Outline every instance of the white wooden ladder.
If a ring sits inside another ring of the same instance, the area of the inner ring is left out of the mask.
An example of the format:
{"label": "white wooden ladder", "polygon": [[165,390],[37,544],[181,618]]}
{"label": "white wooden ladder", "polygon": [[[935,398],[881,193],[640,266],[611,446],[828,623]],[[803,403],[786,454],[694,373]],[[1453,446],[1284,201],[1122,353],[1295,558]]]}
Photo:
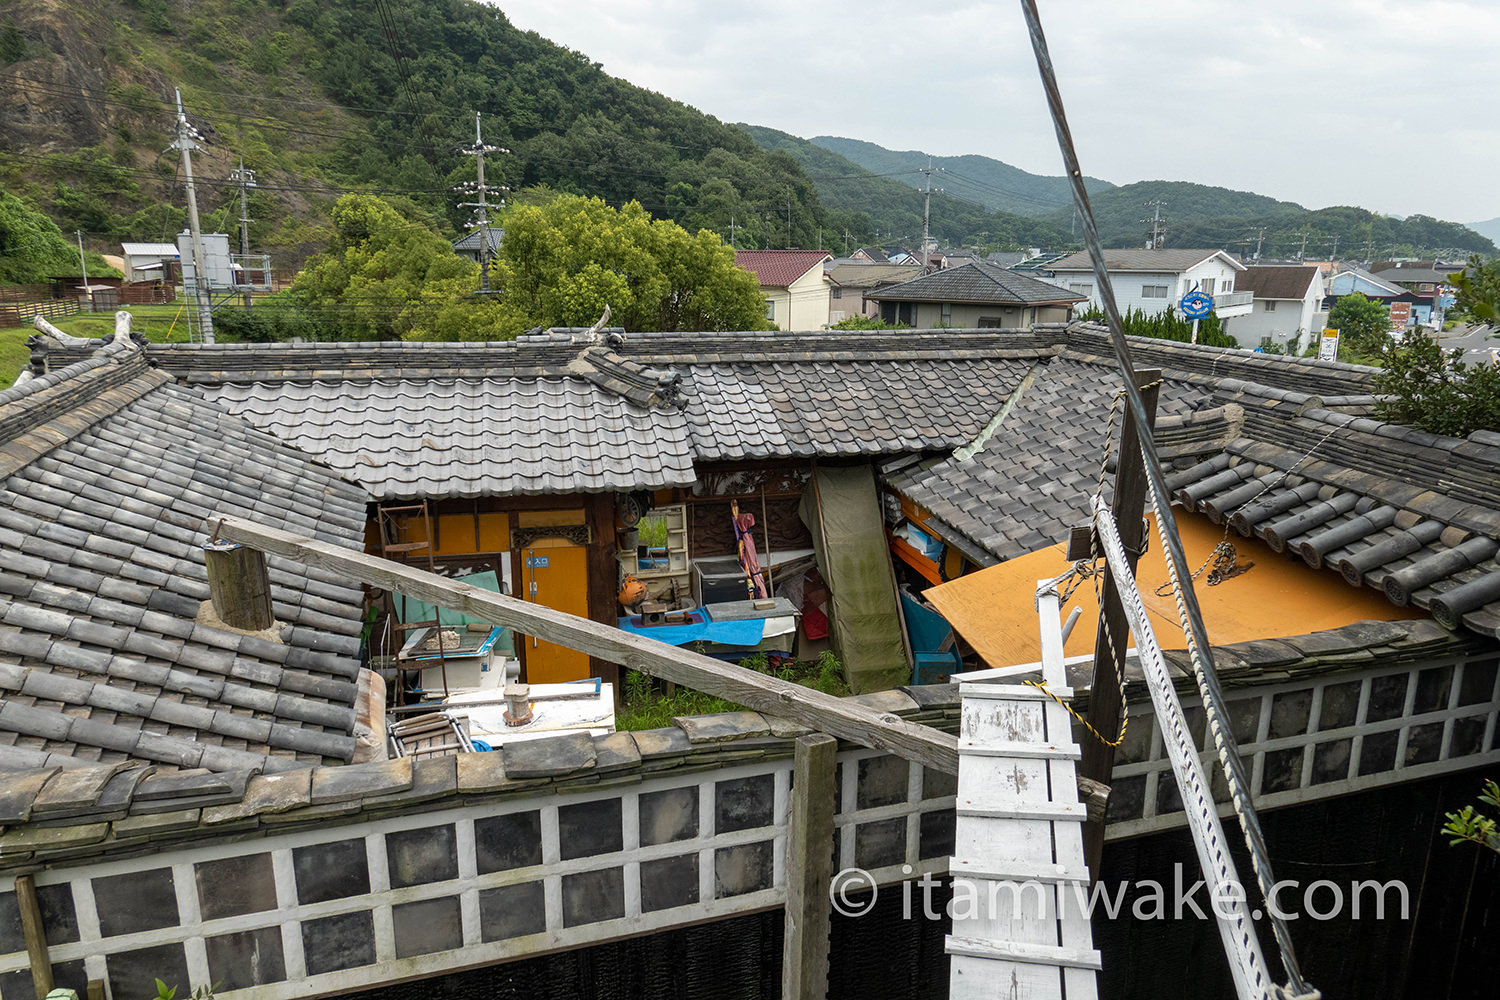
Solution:
{"label": "white wooden ladder", "polygon": [[[1087,809],[1078,799],[1074,764],[1080,755],[1065,707],[1019,676],[1038,672],[1036,663],[959,675],[962,704],[955,853],[949,868],[955,882],[951,932],[945,946],[951,958],[950,997],[954,1000],[1025,998],[1029,1000],[1096,1000],[1100,954],[1093,946],[1086,906],[1089,878],[1084,859],[1082,828]],[[1042,646],[1041,681],[1061,699],[1072,696],[1065,674],[1058,594],[1050,589],[1037,597]]]}

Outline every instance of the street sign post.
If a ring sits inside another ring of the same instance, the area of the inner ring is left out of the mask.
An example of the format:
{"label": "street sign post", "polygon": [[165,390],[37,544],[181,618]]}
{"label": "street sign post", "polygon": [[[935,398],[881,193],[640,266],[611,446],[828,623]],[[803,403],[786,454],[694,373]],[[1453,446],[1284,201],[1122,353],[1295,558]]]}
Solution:
{"label": "street sign post", "polygon": [[1179,309],[1184,316],[1192,320],[1191,343],[1196,344],[1198,337],[1199,321],[1212,313],[1214,305],[1213,298],[1205,292],[1197,290],[1192,290],[1183,295],[1179,303]]}
{"label": "street sign post", "polygon": [[1340,331],[1338,328],[1325,328],[1320,338],[1319,355],[1319,360],[1337,360]]}

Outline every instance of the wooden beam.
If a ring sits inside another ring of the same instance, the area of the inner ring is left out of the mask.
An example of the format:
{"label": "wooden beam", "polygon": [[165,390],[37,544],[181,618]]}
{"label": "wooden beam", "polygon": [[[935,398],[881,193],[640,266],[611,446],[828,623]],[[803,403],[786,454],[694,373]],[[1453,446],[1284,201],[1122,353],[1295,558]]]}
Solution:
{"label": "wooden beam", "polygon": [[549,608],[480,589],[410,566],[232,517],[206,520],[204,528],[225,538],[308,565],[331,570],[355,582],[391,590],[586,653],[760,711],[786,718],[862,746],[883,750],[946,773],[956,774],[959,767],[956,736],[805,687]]}
{"label": "wooden beam", "polygon": [[[590,619],[611,627],[615,625],[619,610],[616,599],[619,571],[616,553],[614,494],[593,494],[586,499],[586,520],[592,527],[592,542],[588,545],[587,562],[587,602]],[[623,693],[618,666],[600,657],[590,657],[590,675],[612,685],[617,710],[623,706]]]}
{"label": "wooden beam", "polygon": [[[1089,698],[1088,724],[1112,740],[1118,735],[1124,709],[1120,682],[1130,633],[1114,582],[1106,568],[1103,581],[1101,616],[1096,636],[1094,669]],[[1142,518],[1148,483],[1136,424],[1127,411],[1120,442],[1111,512],[1115,518],[1133,575],[1146,537]],[[1106,786],[1111,784],[1115,749],[1090,736],[1084,743],[1078,775]],[[1152,427],[1156,416],[1161,370],[1136,368],[1136,381]],[[1091,872],[1098,878],[1106,828],[1102,821],[1086,823],[1084,834],[1085,860]]]}
{"label": "wooden beam", "polygon": [[789,828],[782,982],[782,1000],[826,1000],[828,987],[831,911],[830,887],[833,877],[834,808],[837,740],[817,732],[796,740]]}
{"label": "wooden beam", "polygon": [[54,983],[44,928],[33,876],[24,874],[15,879],[15,891],[36,997],[42,1000],[53,990]]}

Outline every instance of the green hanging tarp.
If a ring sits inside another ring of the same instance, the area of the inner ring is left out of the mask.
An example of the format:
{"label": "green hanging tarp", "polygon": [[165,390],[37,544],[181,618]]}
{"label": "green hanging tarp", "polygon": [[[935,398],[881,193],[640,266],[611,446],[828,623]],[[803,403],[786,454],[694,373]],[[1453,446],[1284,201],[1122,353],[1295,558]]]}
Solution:
{"label": "green hanging tarp", "polygon": [[865,464],[850,466],[816,466],[813,482],[804,494],[798,513],[812,534],[818,567],[831,595],[828,607],[833,647],[843,662],[848,683],[854,694],[882,690],[909,683],[911,674],[898,611],[896,586],[872,466]]}

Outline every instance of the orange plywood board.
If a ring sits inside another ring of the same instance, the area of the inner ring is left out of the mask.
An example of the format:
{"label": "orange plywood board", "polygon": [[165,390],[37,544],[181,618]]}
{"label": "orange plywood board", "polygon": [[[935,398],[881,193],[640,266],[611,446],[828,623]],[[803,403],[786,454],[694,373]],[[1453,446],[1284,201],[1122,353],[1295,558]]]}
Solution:
{"label": "orange plywood board", "polygon": [[[1314,632],[1365,620],[1388,621],[1429,617],[1421,609],[1396,607],[1370,587],[1349,587],[1336,572],[1308,568],[1300,559],[1277,554],[1258,541],[1230,532],[1228,540],[1236,546],[1239,564],[1255,563],[1248,571],[1214,586],[1206,586],[1206,573],[1194,584],[1211,644],[1217,645]],[[925,591],[924,595],[991,667],[1039,661],[1038,623],[1033,601],[1037,580],[1054,578],[1068,568],[1064,544],[1059,544],[967,575]],[[1138,583],[1160,645],[1165,649],[1186,648],[1171,591],[1155,592],[1168,578],[1153,518],[1149,550],[1138,567]],[[1064,649],[1068,656],[1092,653],[1099,616],[1093,581],[1085,580],[1062,610],[1065,617],[1075,605],[1084,611]],[[1202,516],[1176,513],[1189,566],[1196,571],[1224,538],[1224,529]]]}

